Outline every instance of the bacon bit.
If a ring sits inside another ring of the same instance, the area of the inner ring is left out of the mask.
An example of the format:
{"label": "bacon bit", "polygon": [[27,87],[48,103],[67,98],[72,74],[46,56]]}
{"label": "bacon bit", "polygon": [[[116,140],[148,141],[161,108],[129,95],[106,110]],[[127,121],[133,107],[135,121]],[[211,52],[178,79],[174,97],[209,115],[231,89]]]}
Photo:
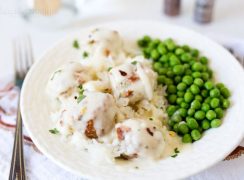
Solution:
{"label": "bacon bit", "polygon": [[112,89],[108,88],[107,88],[103,91],[106,93],[111,93],[112,91]]}
{"label": "bacon bit", "polygon": [[146,128],[147,132],[152,136],[154,135],[152,131],[151,132],[150,128]]}
{"label": "bacon bit", "polygon": [[173,137],[177,134],[175,132],[171,131],[169,131],[169,135],[172,137]]}
{"label": "bacon bit", "polygon": [[140,79],[139,78],[139,77],[135,75],[133,75],[127,79],[131,80],[130,81],[134,82]]}
{"label": "bacon bit", "polygon": [[85,131],[85,135],[89,138],[98,138],[97,134],[96,133],[96,129],[95,131],[93,120],[89,120],[87,123],[86,130]]}
{"label": "bacon bit", "polygon": [[95,42],[95,40],[91,40],[87,43],[90,44],[94,44]]}
{"label": "bacon bit", "polygon": [[128,74],[124,71],[120,70],[119,71],[121,75],[122,76],[126,76]]}
{"label": "bacon bit", "polygon": [[125,94],[125,97],[128,97],[133,95],[133,91],[132,90],[128,90]]}
{"label": "bacon bit", "polygon": [[123,130],[121,128],[117,128],[116,130],[118,138],[120,141],[124,140]]}
{"label": "bacon bit", "polygon": [[107,58],[109,56],[111,52],[110,51],[109,49],[105,49],[104,52],[104,54]]}
{"label": "bacon bit", "polygon": [[134,154],[130,156],[126,154],[122,153],[122,155],[121,153],[119,157],[116,157],[116,159],[130,160],[131,159],[139,157],[138,156],[138,154],[134,153]]}

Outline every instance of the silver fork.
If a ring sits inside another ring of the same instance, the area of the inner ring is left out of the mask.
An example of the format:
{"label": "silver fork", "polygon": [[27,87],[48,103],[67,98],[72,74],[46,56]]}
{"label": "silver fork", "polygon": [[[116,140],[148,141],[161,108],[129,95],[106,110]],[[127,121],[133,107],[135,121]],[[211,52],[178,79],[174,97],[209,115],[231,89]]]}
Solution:
{"label": "silver fork", "polygon": [[[28,35],[20,40],[15,40],[13,45],[14,47],[14,58],[15,68],[16,78],[15,78],[17,86],[21,87],[23,81],[30,67],[33,63],[34,61],[32,48],[31,41]],[[17,179],[20,180],[24,180],[26,179],[25,168],[24,158],[23,147],[23,143],[22,124],[22,120],[20,110],[20,105],[18,101],[18,111],[16,125],[15,137],[13,150],[12,157],[11,166],[9,176],[9,180],[13,180]]]}

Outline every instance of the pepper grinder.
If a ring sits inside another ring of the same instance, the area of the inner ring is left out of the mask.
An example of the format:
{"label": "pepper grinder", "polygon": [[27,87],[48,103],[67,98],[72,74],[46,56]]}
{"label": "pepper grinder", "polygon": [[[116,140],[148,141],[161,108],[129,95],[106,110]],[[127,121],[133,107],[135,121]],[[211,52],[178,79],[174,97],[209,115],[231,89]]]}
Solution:
{"label": "pepper grinder", "polygon": [[164,13],[169,16],[176,16],[180,14],[180,10],[181,0],[164,0]]}
{"label": "pepper grinder", "polygon": [[194,14],[194,20],[199,23],[201,24],[210,23],[212,20],[213,12],[214,0],[196,0]]}

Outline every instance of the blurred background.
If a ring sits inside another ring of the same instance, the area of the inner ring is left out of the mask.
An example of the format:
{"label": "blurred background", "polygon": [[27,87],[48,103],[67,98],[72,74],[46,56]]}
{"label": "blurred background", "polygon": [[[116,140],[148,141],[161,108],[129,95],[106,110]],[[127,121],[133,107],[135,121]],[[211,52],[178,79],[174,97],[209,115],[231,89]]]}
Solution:
{"label": "blurred background", "polygon": [[[191,0],[102,0],[7,0],[0,0],[0,72],[10,74],[9,68],[11,69],[12,40],[17,37],[27,34],[30,36],[34,47],[34,54],[36,58],[46,49],[59,39],[67,34],[71,31],[75,31],[82,27],[103,22],[123,20],[138,19],[167,22],[191,28],[215,39],[221,43],[232,42],[230,43],[244,42],[244,1],[242,0]],[[204,13],[211,15],[209,22],[205,23],[196,20],[197,18],[204,19]],[[202,12],[205,9],[198,8],[197,4],[203,7],[207,6],[212,3],[213,7]],[[177,12],[177,5],[179,10]]]}

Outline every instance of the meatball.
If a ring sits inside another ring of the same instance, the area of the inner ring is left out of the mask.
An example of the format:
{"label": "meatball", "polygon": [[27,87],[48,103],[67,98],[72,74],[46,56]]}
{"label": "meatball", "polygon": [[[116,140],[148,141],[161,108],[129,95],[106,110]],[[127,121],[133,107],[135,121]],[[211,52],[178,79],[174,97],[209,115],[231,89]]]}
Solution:
{"label": "meatball", "polygon": [[113,98],[110,94],[106,93],[96,92],[89,92],[85,94],[86,97],[82,100],[82,104],[85,109],[84,114],[81,116],[82,128],[83,133],[89,138],[97,138],[102,136],[110,132],[114,125],[114,119],[116,111],[116,108],[115,103]]}
{"label": "meatball", "polygon": [[160,128],[155,126],[154,123],[148,120],[140,119],[128,119],[124,121],[124,122],[116,124],[115,128],[113,145],[115,154],[120,157],[121,157],[125,159],[130,159],[139,157],[142,158],[150,157],[155,159],[160,158],[160,157],[164,150],[165,142]]}
{"label": "meatball", "polygon": [[155,83],[155,73],[148,67],[143,65],[142,63],[138,62],[138,63],[134,65],[135,64],[128,63],[118,66],[112,69],[109,74],[112,88],[114,96],[117,98],[115,99],[124,98],[128,98],[130,103],[132,104],[140,100],[145,99],[151,100],[153,96],[153,92]]}
{"label": "meatball", "polygon": [[66,64],[53,73],[48,82],[47,88],[47,92],[52,98],[56,98],[60,96],[60,95],[69,96],[73,93],[74,88],[76,88],[81,84],[90,80],[91,80],[91,77],[87,71],[80,63],[76,62],[72,62],[67,64]]}

